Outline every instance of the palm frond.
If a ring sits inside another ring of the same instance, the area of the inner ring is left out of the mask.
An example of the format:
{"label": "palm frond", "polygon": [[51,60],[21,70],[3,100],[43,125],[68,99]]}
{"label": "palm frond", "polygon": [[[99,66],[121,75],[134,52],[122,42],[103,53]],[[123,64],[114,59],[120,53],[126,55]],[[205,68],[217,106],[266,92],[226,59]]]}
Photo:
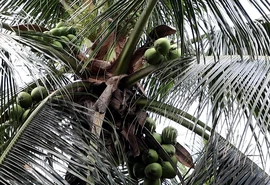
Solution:
{"label": "palm frond", "polygon": [[4,153],[1,158],[1,173],[0,177],[2,184],[62,184],[69,184],[71,180],[75,177],[85,182],[99,184],[128,184],[133,183],[116,167],[112,166],[114,160],[102,142],[97,138],[87,129],[88,121],[86,115],[83,111],[84,107],[75,104],[71,102],[63,101],[57,99],[43,102],[30,116],[9,146],[9,150]]}
{"label": "palm frond", "polygon": [[[201,122],[201,121],[179,109],[164,104],[160,102],[151,101],[146,104],[147,101],[141,99],[136,103],[139,105],[145,106],[145,109],[151,112],[157,113],[174,121],[197,134],[204,137],[207,141],[207,148],[196,157],[198,161],[193,172],[186,174],[186,184],[201,184],[205,183],[212,184],[244,184],[242,183],[250,184],[268,184],[270,177],[265,171],[265,166],[261,165],[261,162],[267,158],[264,153],[253,152],[255,147],[249,145],[249,150],[243,153],[229,142],[228,137],[226,140],[218,134],[212,131],[212,137],[205,137],[207,133],[200,130],[199,126],[209,131],[208,126]],[[255,140],[256,144],[260,146],[261,141]],[[258,137],[255,133],[252,137]],[[231,135],[235,134],[231,131],[230,130]],[[263,170],[260,166],[264,168]],[[180,130],[180,128],[176,127]]]}
{"label": "palm frond", "polygon": [[[38,54],[32,51],[32,47],[40,51],[40,43],[31,43],[34,41],[7,33],[1,33],[1,41],[6,44],[1,45],[1,85],[1,92],[0,96],[1,100],[0,108],[1,128],[1,135],[0,139],[1,147],[1,152],[4,150],[6,145],[7,145],[17,132],[22,123],[22,122],[18,117],[11,119],[9,115],[10,109],[16,101],[16,96],[20,91],[25,91],[30,93],[32,89],[39,85],[44,86],[50,91],[57,89],[71,82],[70,78],[65,71],[69,71],[70,67],[62,62],[62,60],[50,54]],[[66,69],[61,72],[62,68]]]}
{"label": "palm frond", "polygon": [[265,185],[270,183],[270,178],[268,174],[260,168],[252,161],[234,147],[228,144],[222,137],[216,136],[211,139],[208,144],[204,154],[196,166],[195,170],[188,176],[186,181],[188,185],[198,184],[202,184],[208,182],[208,184],[218,184],[222,185],[243,184]]}
{"label": "palm frond", "polygon": [[[172,9],[175,14],[174,16],[177,27],[180,33],[180,42],[183,53],[187,53],[190,46],[198,54],[205,54],[210,47],[211,52],[210,53],[217,56],[227,54],[225,53],[244,55],[248,53],[252,55],[266,54],[268,49],[269,36],[265,34],[265,31],[263,30],[261,25],[253,21],[248,13],[248,11],[242,2],[232,2],[224,1],[220,2],[214,1],[192,1],[194,0],[181,1],[171,0],[170,2]],[[253,5],[254,11],[258,10],[263,15],[265,20],[269,20],[266,15],[268,5],[254,1],[250,1]],[[194,47],[189,43],[192,39],[196,40]],[[205,42],[210,43],[206,49],[205,47]],[[222,44],[219,40],[223,39]]]}
{"label": "palm frond", "polygon": [[[255,59],[247,57],[243,58],[232,56],[225,56],[220,58],[219,62],[215,62],[215,57],[206,57],[207,64],[193,64],[184,71],[178,75],[179,79],[174,75],[175,87],[170,89],[167,99],[167,103],[186,111],[192,111],[193,117],[203,118],[207,124],[209,126],[237,146],[242,151],[248,151],[258,149],[261,156],[265,150],[265,146],[269,146],[269,136],[268,131],[269,125],[268,110],[269,98],[268,93],[269,75],[269,68],[267,56]],[[266,151],[260,160],[262,166],[266,166],[269,153]],[[238,132],[242,134],[242,137],[237,137]],[[264,142],[263,147],[260,143],[262,138]]]}
{"label": "palm frond", "polygon": [[[208,36],[204,35],[205,37],[201,40],[203,40],[203,46],[202,50],[204,50],[205,54],[208,55],[216,54],[217,55],[236,55],[240,52],[244,55],[268,55],[269,53],[268,47],[269,43],[269,35],[263,24],[257,21],[252,21],[252,23],[246,23],[245,27],[250,30],[248,34],[247,32],[248,37],[250,37],[249,43],[247,40],[243,40],[241,37],[241,33],[240,32],[237,28],[233,27],[230,28],[230,32],[233,34],[240,46],[241,47],[237,49],[232,42],[230,38],[221,31],[217,31],[209,34]],[[256,25],[256,29],[253,28],[253,25]],[[257,41],[252,41],[254,39]]]}
{"label": "palm frond", "polygon": [[28,15],[32,19],[31,23],[35,23],[39,25],[43,24],[46,25],[55,25],[58,21],[62,19],[66,19],[68,16],[68,14],[62,3],[58,0],[40,1],[15,1],[11,0],[13,1],[1,1],[1,6],[0,8],[2,13],[7,14],[19,14]]}

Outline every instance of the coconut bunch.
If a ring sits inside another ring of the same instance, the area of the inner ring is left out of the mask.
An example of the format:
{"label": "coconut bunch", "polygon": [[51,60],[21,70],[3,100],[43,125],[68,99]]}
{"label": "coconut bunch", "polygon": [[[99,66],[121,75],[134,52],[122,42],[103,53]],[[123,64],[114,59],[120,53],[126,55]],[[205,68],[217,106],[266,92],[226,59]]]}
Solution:
{"label": "coconut bunch", "polygon": [[[56,24],[56,26],[48,31],[44,31],[45,37],[44,35],[43,40],[51,43],[55,48],[60,49],[72,50],[74,52],[78,52],[80,47],[81,39],[77,36],[76,35],[76,30],[75,28],[71,26],[67,26],[64,22],[60,22]],[[46,38],[46,34],[54,36],[55,37],[47,36]]]}
{"label": "coconut bunch", "polygon": [[48,95],[48,93],[44,86],[39,86],[32,89],[32,91],[30,93],[23,91],[19,93],[18,94],[16,97],[16,103],[14,103],[10,108],[9,113],[9,117],[10,121],[11,119],[24,121],[29,115],[32,106],[37,104]]}
{"label": "coconut bunch", "polygon": [[162,63],[167,61],[176,59],[180,57],[181,55],[181,49],[177,47],[177,44],[170,44],[169,40],[166,38],[160,38],[156,40],[155,39],[154,46],[147,49],[144,54],[144,57],[147,62],[152,65],[158,65]]}
{"label": "coconut bunch", "polygon": [[[141,151],[140,155],[134,158],[129,158],[128,160],[129,166],[132,166],[131,175],[138,179],[143,179],[143,185],[161,185],[161,181],[164,179],[170,179],[175,177],[177,173],[174,169],[170,162],[166,160],[166,156],[160,155],[158,154],[156,146],[148,144],[148,149]],[[161,145],[164,150],[169,156],[173,162],[173,163],[177,164],[178,160],[175,154],[176,151],[175,146],[177,135],[177,130],[173,127],[169,126],[164,128],[161,134],[160,134],[155,131],[156,127],[155,121],[148,117],[146,120],[144,127],[148,129],[152,134],[152,135],[156,140]],[[147,145],[147,138],[145,138]]]}

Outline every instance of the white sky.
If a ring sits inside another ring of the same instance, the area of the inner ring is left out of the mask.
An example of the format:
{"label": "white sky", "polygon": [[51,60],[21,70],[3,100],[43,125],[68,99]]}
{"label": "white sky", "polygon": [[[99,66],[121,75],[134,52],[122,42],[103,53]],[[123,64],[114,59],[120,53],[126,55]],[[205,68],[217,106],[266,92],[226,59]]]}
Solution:
{"label": "white sky", "polygon": [[254,7],[248,0],[239,0],[247,11],[252,19],[256,19],[261,17],[261,15],[257,9],[255,8]]}

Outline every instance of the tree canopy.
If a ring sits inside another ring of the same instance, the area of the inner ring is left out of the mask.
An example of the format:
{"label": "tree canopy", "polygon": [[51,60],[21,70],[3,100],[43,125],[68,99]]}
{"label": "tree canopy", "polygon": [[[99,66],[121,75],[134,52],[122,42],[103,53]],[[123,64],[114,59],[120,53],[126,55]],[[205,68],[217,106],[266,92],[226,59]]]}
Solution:
{"label": "tree canopy", "polygon": [[[39,1],[35,0],[19,1],[0,1],[0,19],[1,23],[0,44],[0,100],[0,184],[130,184],[147,183],[149,176],[142,179],[134,174],[131,159],[136,159],[152,147],[157,151],[159,164],[169,161],[177,178],[158,177],[163,184],[180,184],[184,185],[205,184],[269,184],[269,96],[269,47],[270,39],[269,2],[253,0],[247,1],[262,17],[255,20],[250,18],[250,13],[243,1],[189,0],[112,0],[92,1],[88,0],[64,1],[55,0]],[[154,119],[157,125],[164,127],[164,122],[174,126],[182,135],[186,134],[183,141],[173,143],[176,158],[178,162],[174,163],[171,157],[154,136],[152,131],[146,125],[148,118]],[[28,92],[32,98],[31,106],[22,107],[21,114],[18,105],[18,96],[20,92]],[[162,37],[167,39],[169,48],[165,55],[158,47],[163,44],[154,42]],[[45,89],[36,91],[35,98],[31,90],[42,85]],[[145,54],[152,48],[157,57]]]}

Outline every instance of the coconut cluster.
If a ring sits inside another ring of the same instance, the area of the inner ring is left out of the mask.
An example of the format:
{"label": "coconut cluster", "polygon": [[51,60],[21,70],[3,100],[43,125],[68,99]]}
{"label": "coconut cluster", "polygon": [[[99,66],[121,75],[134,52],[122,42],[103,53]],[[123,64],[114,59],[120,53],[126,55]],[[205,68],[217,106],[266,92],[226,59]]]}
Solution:
{"label": "coconut cluster", "polygon": [[[81,39],[77,36],[76,35],[76,30],[74,27],[70,26],[65,26],[67,25],[63,22],[59,22],[55,27],[48,31],[44,31],[43,34],[44,32],[43,40],[51,43],[54,48],[61,49],[72,50],[74,53],[79,51]],[[51,37],[51,36],[55,36],[56,37]]]}
{"label": "coconut cluster", "polygon": [[[133,166],[132,171],[133,175],[138,179],[143,179],[143,185],[161,185],[162,179],[170,179],[175,177],[177,173],[169,161],[166,160],[166,156],[160,155],[158,154],[156,146],[148,144],[148,149],[141,152],[140,156],[130,159],[129,157],[129,163]],[[161,146],[175,164],[178,162],[177,158],[175,154],[176,151],[175,146],[177,135],[177,130],[173,127],[169,126],[164,128],[161,134],[160,134],[155,131],[156,127],[156,124],[154,120],[148,117],[145,122],[144,127],[148,129],[152,134],[152,135]],[[148,143],[148,138],[145,138],[146,144]]]}
{"label": "coconut cluster", "polygon": [[147,62],[152,65],[159,65],[160,63],[179,58],[181,55],[181,49],[177,47],[177,44],[172,44],[172,46],[167,38],[160,38],[156,40],[155,39],[154,46],[146,50],[144,54],[144,57]]}
{"label": "coconut cluster", "polygon": [[36,104],[38,103],[48,95],[48,93],[44,86],[37,86],[39,87],[35,87],[30,93],[22,91],[23,92],[18,93],[17,97],[16,98],[16,103],[15,103],[10,107],[9,114],[9,118],[12,119],[16,120],[20,120],[24,121],[28,116],[31,110],[31,107]]}

